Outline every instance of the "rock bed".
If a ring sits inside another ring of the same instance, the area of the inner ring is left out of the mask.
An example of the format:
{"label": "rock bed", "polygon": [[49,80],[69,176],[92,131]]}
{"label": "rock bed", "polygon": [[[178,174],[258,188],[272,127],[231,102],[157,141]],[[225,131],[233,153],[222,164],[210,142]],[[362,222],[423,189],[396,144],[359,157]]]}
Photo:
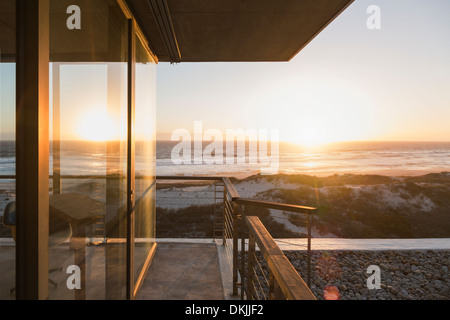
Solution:
{"label": "rock bed", "polygon": [[[450,262],[450,250],[404,250],[402,251],[313,251],[311,262],[311,290],[318,299],[331,298],[337,298],[343,300],[450,300],[450,280],[449,276]],[[307,265],[306,258],[308,254],[304,251],[285,251],[284,253],[305,281],[307,277]],[[368,289],[367,282],[372,273],[367,273],[367,268],[373,264],[379,267],[381,272],[380,276],[381,280],[380,289]],[[267,273],[267,266],[259,259],[263,269]],[[264,278],[260,276],[262,284]]]}
{"label": "rock bed", "polygon": [[[318,299],[324,299],[324,293],[337,293],[342,300],[364,300],[369,299],[384,300],[450,300],[450,280],[449,276],[450,262],[450,250],[421,250],[419,251],[327,251],[313,252],[311,262],[311,290]],[[306,252],[300,251],[284,252],[295,268],[306,281]],[[367,268],[372,265],[380,267],[381,289],[368,289],[367,281],[373,272],[367,273]]]}

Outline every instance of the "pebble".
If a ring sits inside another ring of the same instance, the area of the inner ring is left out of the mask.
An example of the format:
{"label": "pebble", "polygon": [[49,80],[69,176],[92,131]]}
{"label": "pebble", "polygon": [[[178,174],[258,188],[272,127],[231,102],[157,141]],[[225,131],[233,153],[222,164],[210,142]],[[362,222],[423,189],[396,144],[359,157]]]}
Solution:
{"label": "pebble", "polygon": [[[313,251],[311,263],[312,286],[311,290],[315,295],[317,299],[324,299],[323,294],[324,288],[334,286],[338,288],[341,300],[450,300],[450,278],[448,272],[450,257],[450,250],[406,250],[398,251]],[[286,251],[285,254],[306,282],[306,264],[297,261],[306,261],[306,251]],[[380,289],[371,289],[367,287],[367,279],[372,275],[366,271],[369,265],[378,265],[381,270],[381,280]]]}

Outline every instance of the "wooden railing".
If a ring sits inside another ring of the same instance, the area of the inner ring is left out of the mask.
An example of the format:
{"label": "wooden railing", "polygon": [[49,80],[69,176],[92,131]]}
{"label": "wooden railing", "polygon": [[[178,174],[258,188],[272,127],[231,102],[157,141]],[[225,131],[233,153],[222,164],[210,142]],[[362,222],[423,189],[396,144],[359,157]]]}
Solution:
{"label": "wooden railing", "polygon": [[[258,300],[262,299],[273,300],[316,300],[314,295],[287,258],[283,253],[258,217],[254,216],[247,216],[244,219],[249,231],[249,240],[247,258],[247,268],[245,271],[242,264],[241,274],[245,276],[246,281],[241,282],[242,293],[245,292],[247,299]],[[268,266],[268,272],[261,270],[262,274],[258,280],[254,279],[258,276],[257,269],[256,244],[259,248],[260,252]],[[262,287],[261,279],[265,279],[266,290],[260,287],[260,292],[258,293],[256,282]],[[243,261],[245,259],[241,256]]]}
{"label": "wooden railing", "polygon": [[[312,215],[318,213],[316,208],[241,198],[228,178],[223,178],[225,188],[224,203],[224,235],[223,244],[229,247],[227,252],[228,256],[232,256],[233,280],[233,295],[238,295],[239,288],[241,299],[316,299],[309,289],[311,276],[311,235]],[[307,282],[306,284],[283,253],[258,217],[247,215],[244,208],[250,206],[306,215],[305,223],[307,228]],[[269,272],[264,271],[260,263],[266,263]],[[256,257],[256,243],[262,256]]]}

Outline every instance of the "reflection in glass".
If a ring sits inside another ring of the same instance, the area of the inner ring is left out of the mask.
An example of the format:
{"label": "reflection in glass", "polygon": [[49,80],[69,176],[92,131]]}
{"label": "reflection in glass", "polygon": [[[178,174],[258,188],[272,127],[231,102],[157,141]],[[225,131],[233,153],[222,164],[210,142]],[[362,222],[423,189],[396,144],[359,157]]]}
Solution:
{"label": "reflection in glass", "polygon": [[[115,0],[66,1],[62,0],[51,0],[50,55],[51,139],[50,162],[51,185],[50,204],[50,241],[49,256],[50,276],[49,293],[50,299],[126,299],[126,239],[127,143],[126,128],[127,110],[128,22]],[[82,10],[82,30],[69,30],[66,26],[66,10],[69,5],[78,5]],[[73,276],[68,284],[67,268],[74,265],[80,268],[80,280]],[[81,290],[73,290],[78,284]]]}
{"label": "reflection in glass", "polygon": [[15,298],[15,204],[16,191],[15,180],[16,161],[15,148],[16,82],[15,59],[15,38],[16,34],[15,21],[15,7],[16,5],[14,0],[2,0],[0,7],[0,102],[0,300],[9,300]]}
{"label": "reflection in glass", "polygon": [[135,191],[136,196],[135,201],[135,229],[134,270],[135,283],[137,282],[145,265],[146,260],[155,242],[155,170],[154,166],[156,161],[155,150],[155,143],[156,125],[155,121],[156,107],[156,64],[138,37],[136,35],[135,110]]}

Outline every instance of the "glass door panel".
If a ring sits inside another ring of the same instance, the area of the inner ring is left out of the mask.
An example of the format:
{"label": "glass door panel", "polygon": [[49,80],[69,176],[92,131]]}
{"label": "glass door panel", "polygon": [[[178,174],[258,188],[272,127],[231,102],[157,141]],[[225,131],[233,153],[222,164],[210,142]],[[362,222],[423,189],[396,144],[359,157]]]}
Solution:
{"label": "glass door panel", "polygon": [[[115,0],[92,0],[76,1],[52,0],[50,10],[51,17],[50,26],[50,96],[51,100],[50,157],[50,237],[49,260],[50,271],[49,295],[51,299],[126,299],[126,236],[127,208],[126,203],[127,181],[127,148],[128,20]],[[67,9],[70,5],[80,8],[81,19],[80,29],[69,28]]]}
{"label": "glass door panel", "polygon": [[136,55],[135,78],[135,193],[134,246],[134,281],[137,286],[143,273],[147,265],[149,256],[155,244],[155,197],[156,183],[155,176],[156,150],[156,123],[155,119],[156,111],[156,66],[155,62],[137,35],[136,38]]}

